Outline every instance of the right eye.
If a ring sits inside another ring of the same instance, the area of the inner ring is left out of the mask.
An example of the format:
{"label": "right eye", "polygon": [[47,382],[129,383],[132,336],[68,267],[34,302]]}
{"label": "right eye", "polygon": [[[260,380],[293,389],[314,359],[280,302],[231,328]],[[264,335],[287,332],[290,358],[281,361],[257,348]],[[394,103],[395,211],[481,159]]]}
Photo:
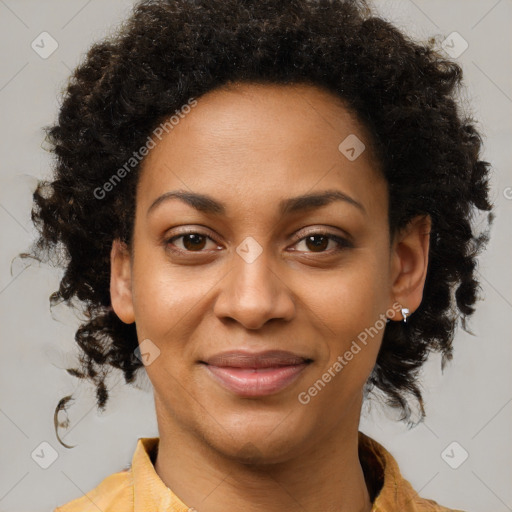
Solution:
{"label": "right eye", "polygon": [[[207,240],[212,241],[216,246],[212,248],[218,247],[218,244],[210,237],[205,234],[193,231],[189,231],[172,237],[165,240],[165,245],[174,251],[189,253],[194,252],[202,252],[205,247]],[[181,247],[177,247],[175,242],[181,239]]]}

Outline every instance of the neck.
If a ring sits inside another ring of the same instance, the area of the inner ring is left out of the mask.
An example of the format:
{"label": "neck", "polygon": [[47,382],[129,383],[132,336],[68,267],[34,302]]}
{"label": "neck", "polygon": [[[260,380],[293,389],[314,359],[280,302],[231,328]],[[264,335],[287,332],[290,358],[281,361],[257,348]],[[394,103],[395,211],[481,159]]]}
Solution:
{"label": "neck", "polygon": [[294,509],[308,511],[336,512],[349,510],[355,512],[370,512],[372,505],[358,454],[358,421],[350,427],[339,423],[329,436],[313,443],[307,448],[298,450],[297,455],[282,462],[270,464],[248,462],[225,457],[189,430],[182,428],[174,422],[166,421],[164,426],[159,420],[160,439],[155,469],[162,481],[188,506],[198,511],[221,512],[232,510],[279,512]]}

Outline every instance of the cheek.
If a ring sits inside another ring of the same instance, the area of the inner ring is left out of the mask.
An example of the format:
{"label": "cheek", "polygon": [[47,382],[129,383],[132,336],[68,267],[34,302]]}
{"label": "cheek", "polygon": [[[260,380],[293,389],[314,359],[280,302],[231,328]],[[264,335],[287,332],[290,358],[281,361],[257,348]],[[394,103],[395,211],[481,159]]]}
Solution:
{"label": "cheek", "polygon": [[320,317],[326,325],[330,327],[332,333],[347,335],[356,335],[361,330],[373,324],[381,311],[385,310],[387,293],[386,286],[386,270],[374,252],[368,249],[361,249],[351,255],[350,260],[338,270],[322,277],[320,281],[316,281],[316,287],[309,286],[305,291],[306,300]]}
{"label": "cheek", "polygon": [[184,307],[186,303],[186,298],[171,280],[154,269],[139,269],[135,274],[135,278],[133,284],[133,294],[136,326],[145,332],[145,337],[151,337],[160,338],[162,333],[172,325],[179,317],[179,313]]}
{"label": "cheek", "polygon": [[316,288],[314,293],[309,292],[308,304],[314,311],[322,326],[325,348],[325,357],[321,360],[315,377],[329,381],[329,388],[352,389],[362,386],[373,368],[380,346],[386,322],[383,316],[387,306],[386,299],[385,270],[372,251],[361,251],[353,261],[351,265],[330,276]]}
{"label": "cheek", "polygon": [[139,261],[135,262],[133,270],[133,300],[137,327],[144,331],[146,337],[153,337],[162,341],[173,332],[179,339],[196,314],[201,310],[202,300],[206,300],[208,293],[211,289],[211,283],[198,275],[199,268],[196,273],[174,267],[159,254],[156,248],[151,254],[141,254]]}

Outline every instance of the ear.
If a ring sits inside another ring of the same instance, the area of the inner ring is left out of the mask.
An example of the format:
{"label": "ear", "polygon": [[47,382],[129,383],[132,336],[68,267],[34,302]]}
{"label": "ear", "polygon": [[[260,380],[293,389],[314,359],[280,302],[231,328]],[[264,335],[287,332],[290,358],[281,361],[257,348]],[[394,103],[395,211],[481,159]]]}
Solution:
{"label": "ear", "polygon": [[[392,281],[391,292],[394,299],[404,307],[409,309],[409,315],[413,313],[419,306],[422,300],[424,287],[428,266],[428,258],[430,242],[431,218],[427,215],[414,217],[396,236],[392,246],[391,262],[392,268],[391,273]],[[401,318],[395,320],[403,319],[402,314],[398,313]]]}
{"label": "ear", "polygon": [[112,307],[117,315],[124,323],[129,324],[133,323],[135,319],[133,304],[130,254],[126,244],[117,239],[113,241],[110,258],[111,260],[111,270],[110,291]]}

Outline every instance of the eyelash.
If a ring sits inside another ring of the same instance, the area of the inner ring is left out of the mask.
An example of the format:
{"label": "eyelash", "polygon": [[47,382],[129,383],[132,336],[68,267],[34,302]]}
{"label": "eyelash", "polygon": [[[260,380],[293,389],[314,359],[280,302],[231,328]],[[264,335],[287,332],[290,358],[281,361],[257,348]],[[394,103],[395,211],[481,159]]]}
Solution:
{"label": "eyelash", "polygon": [[[352,248],[353,244],[347,239],[326,231],[318,230],[309,233],[301,237],[295,237],[294,243],[293,245],[305,240],[309,237],[317,237],[322,236],[334,241],[338,244],[337,248],[316,253],[312,251],[296,251],[299,252],[305,252],[308,254],[321,254],[338,253],[348,248]],[[174,236],[165,240],[164,239],[165,246],[170,248],[171,251],[182,254],[188,254],[201,253],[205,251],[190,251],[177,248],[173,243],[176,240],[188,235],[192,234],[207,238],[216,243],[219,243],[207,234],[192,230]]]}

